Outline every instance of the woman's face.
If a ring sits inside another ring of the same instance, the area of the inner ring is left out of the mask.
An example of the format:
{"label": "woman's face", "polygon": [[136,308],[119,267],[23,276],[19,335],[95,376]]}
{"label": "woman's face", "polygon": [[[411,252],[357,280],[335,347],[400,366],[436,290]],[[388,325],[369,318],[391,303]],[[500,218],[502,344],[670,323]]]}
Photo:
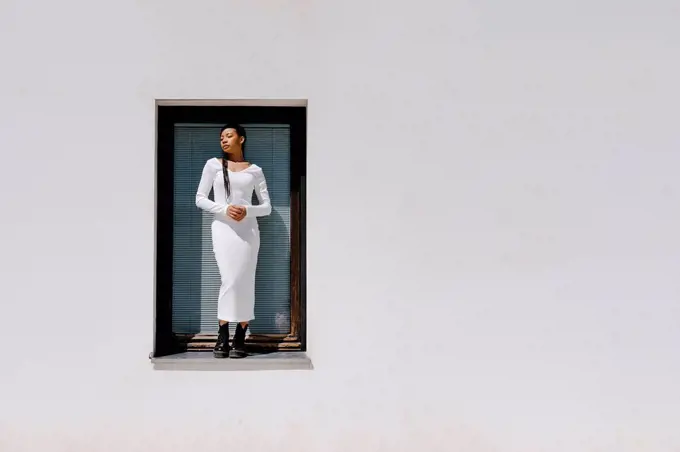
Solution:
{"label": "woman's face", "polygon": [[220,139],[220,145],[224,152],[230,153],[234,153],[241,149],[241,145],[243,142],[243,138],[238,135],[235,129],[229,128],[224,130],[221,134]]}

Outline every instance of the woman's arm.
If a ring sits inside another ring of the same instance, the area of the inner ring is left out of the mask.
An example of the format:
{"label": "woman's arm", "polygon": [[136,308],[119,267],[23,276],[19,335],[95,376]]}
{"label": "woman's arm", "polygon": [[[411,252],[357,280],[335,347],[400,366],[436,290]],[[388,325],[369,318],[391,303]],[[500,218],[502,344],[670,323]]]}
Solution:
{"label": "woman's arm", "polygon": [[210,166],[209,160],[204,166],[195,199],[195,203],[198,208],[211,213],[215,213],[226,214],[227,207],[226,204],[221,204],[214,202],[209,199],[209,194],[211,190],[215,175],[217,171]]}
{"label": "woman's arm", "polygon": [[263,171],[260,169],[255,172],[255,190],[259,203],[258,205],[248,206],[246,208],[246,217],[257,217],[266,216],[270,214],[272,210],[271,202],[266,182]]}

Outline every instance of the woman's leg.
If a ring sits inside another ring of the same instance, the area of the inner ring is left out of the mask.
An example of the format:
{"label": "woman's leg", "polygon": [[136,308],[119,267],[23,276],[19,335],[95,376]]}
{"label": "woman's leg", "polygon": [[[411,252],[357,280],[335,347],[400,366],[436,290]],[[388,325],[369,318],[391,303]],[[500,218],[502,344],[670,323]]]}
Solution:
{"label": "woman's leg", "polygon": [[236,302],[238,298],[238,276],[241,272],[243,254],[249,250],[244,245],[242,240],[230,226],[215,220],[211,225],[212,231],[213,250],[220,276],[221,282],[218,297],[218,306],[217,313],[219,328],[218,338],[214,348],[214,357],[219,358],[227,358],[231,349],[229,342],[229,321],[224,319],[238,318],[239,314],[236,310],[237,306]]}
{"label": "woman's leg", "polygon": [[229,339],[229,323],[220,319],[219,324],[219,328],[218,337],[213,351],[215,358],[224,358],[228,357],[230,352]]}
{"label": "woman's leg", "polygon": [[245,339],[246,333],[248,326],[248,322],[239,322],[236,327],[236,330],[234,335],[233,346],[229,352],[229,358],[243,358],[247,356],[245,349]]}

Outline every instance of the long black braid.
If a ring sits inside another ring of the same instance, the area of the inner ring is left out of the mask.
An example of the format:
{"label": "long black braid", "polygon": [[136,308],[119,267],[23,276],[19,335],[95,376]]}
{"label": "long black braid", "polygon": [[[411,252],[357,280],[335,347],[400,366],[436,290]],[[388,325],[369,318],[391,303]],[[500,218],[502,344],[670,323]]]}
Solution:
{"label": "long black braid", "polygon": [[[228,173],[228,166],[229,154],[223,150],[222,160],[223,174],[224,183],[225,189],[225,193],[227,200],[231,193],[229,176]],[[245,149],[246,133],[245,129],[241,125],[237,124],[228,123],[221,128],[220,133],[220,137],[224,130],[229,129],[234,129],[236,132],[238,137],[243,137],[245,142],[241,145],[243,154],[245,160]]]}

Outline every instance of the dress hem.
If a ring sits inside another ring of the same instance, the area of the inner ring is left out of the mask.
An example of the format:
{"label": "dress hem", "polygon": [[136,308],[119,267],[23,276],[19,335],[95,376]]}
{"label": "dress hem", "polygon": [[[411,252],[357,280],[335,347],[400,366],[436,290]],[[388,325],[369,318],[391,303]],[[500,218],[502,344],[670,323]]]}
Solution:
{"label": "dress hem", "polygon": [[243,320],[232,320],[220,318],[218,316],[218,320],[221,321],[233,323],[239,322],[249,322],[255,319],[254,318],[254,317],[249,319]]}

